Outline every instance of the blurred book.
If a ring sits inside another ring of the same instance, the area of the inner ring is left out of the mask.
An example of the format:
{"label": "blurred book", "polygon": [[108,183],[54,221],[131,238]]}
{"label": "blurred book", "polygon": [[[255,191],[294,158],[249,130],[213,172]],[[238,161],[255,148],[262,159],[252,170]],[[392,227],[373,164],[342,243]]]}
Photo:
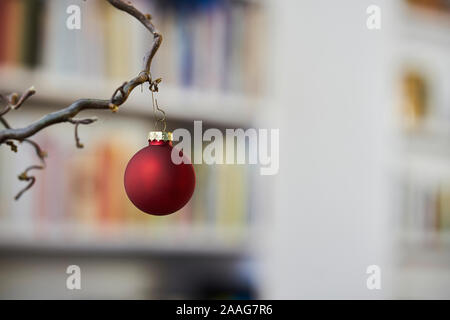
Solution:
{"label": "blurred book", "polygon": [[431,181],[423,179],[416,179],[406,176],[400,185],[400,189],[403,196],[401,198],[403,203],[401,205],[402,210],[400,222],[400,226],[403,231],[418,232],[424,234],[430,233],[433,234],[446,233],[450,232],[450,182],[445,179]]}
{"label": "blurred book", "polygon": [[407,3],[412,6],[419,8],[423,10],[427,10],[434,11],[442,13],[450,14],[450,4],[448,0],[406,0]]}
{"label": "blurred book", "polygon": [[414,128],[421,124],[429,111],[428,104],[428,90],[425,78],[418,72],[410,70],[404,73],[402,81],[403,91],[403,102],[402,113],[405,123],[408,128]]}

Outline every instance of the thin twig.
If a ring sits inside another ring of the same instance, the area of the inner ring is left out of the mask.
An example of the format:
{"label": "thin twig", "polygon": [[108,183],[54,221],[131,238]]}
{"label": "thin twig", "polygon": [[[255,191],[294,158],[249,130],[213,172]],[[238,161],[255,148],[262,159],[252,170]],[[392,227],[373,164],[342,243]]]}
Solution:
{"label": "thin twig", "polygon": [[35,150],[36,154],[39,158],[44,165],[45,163],[45,159],[47,156],[47,152],[41,149],[41,148],[38,143],[30,139],[26,139],[22,142],[25,142],[33,146]]}
{"label": "thin twig", "polygon": [[13,93],[7,96],[1,95],[0,96],[0,97],[6,104],[4,108],[0,113],[0,123],[7,129],[11,129],[11,127],[9,123],[3,116],[11,110],[17,109],[30,97],[35,93],[35,91],[34,87],[31,87],[23,94],[19,97],[19,93]]}
{"label": "thin twig", "polygon": [[6,129],[10,129],[11,127],[7,121],[8,120],[4,119],[1,115],[0,117],[0,121]]}
{"label": "thin twig", "polygon": [[14,198],[15,200],[19,200],[22,195],[33,186],[36,180],[37,179],[33,176],[28,176],[27,173],[29,170],[34,169],[43,169],[42,167],[38,166],[34,166],[29,168],[20,175],[18,176],[19,180],[24,181],[29,181],[29,184],[18,193]]}
{"label": "thin twig", "polygon": [[17,101],[17,102],[11,104],[11,108],[14,110],[15,110],[19,109],[24,102],[30,97],[36,93],[34,86],[32,86],[23,94],[20,97]]}
{"label": "thin twig", "polygon": [[40,160],[41,161],[41,165],[34,165],[30,166],[23,171],[18,177],[19,180],[24,181],[29,181],[29,182],[26,187],[25,187],[16,195],[14,199],[17,200],[28,190],[33,186],[36,180],[35,176],[30,176],[29,177],[28,172],[32,170],[41,170],[45,169],[46,165],[45,158],[47,157],[47,153],[40,148],[39,144],[38,144],[34,141],[30,139],[26,139],[22,141],[31,144],[35,150],[36,154]]}
{"label": "thin twig", "polygon": [[0,113],[0,117],[4,116],[7,113],[11,110],[15,110],[19,109],[22,104],[30,97],[34,94],[37,93],[32,85],[25,93],[23,93],[20,97],[18,93],[13,93],[7,96],[6,97],[2,95],[2,100],[6,101],[6,105],[4,108]]}
{"label": "thin twig", "polygon": [[6,145],[10,146],[11,151],[16,152],[18,151],[17,145],[13,142],[15,141],[8,141],[7,140]]}
{"label": "thin twig", "polygon": [[87,125],[92,123],[98,120],[98,118],[94,117],[90,118],[80,119],[70,119],[67,121],[75,125],[74,133],[76,145],[77,148],[83,148],[84,146],[85,145],[81,143],[80,140],[78,132],[78,128],[80,124]]}

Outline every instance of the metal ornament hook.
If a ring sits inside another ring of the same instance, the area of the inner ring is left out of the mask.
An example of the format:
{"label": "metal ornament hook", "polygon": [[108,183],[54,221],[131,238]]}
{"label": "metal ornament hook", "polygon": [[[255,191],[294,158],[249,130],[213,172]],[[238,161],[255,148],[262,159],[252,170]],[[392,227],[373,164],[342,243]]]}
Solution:
{"label": "metal ornament hook", "polygon": [[[152,105],[155,124],[154,125],[156,130],[159,122],[163,125],[162,131],[165,132],[167,127],[166,118],[166,114],[164,110],[163,110],[159,107],[157,99],[156,100],[154,92],[158,92],[158,85],[161,81],[161,78],[159,78],[154,81],[152,81],[150,76],[149,83],[149,90],[151,91],[152,99]],[[162,116],[161,118],[157,118],[157,112],[161,112]]]}

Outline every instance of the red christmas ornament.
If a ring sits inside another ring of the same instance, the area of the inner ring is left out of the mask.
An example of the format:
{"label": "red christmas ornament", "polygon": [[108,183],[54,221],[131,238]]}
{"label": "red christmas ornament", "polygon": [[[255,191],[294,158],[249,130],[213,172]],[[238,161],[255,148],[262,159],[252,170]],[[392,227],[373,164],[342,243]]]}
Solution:
{"label": "red christmas ornament", "polygon": [[149,137],[149,145],[136,153],[129,162],[126,168],[124,178],[125,189],[129,199],[135,206],[144,212],[154,215],[167,215],[175,212],[183,207],[189,200],[194,192],[195,184],[195,173],[192,165],[190,162],[178,164],[173,163],[171,157],[171,153],[173,149],[171,138],[171,133],[163,132],[150,132]]}

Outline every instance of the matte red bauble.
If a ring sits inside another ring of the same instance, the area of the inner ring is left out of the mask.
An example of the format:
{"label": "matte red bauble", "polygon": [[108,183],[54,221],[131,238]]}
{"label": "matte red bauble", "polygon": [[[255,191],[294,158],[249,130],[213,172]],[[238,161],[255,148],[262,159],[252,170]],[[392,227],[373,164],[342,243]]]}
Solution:
{"label": "matte red bauble", "polygon": [[185,206],[193,194],[195,186],[195,173],[192,164],[188,161],[186,163],[174,164],[171,158],[171,153],[173,149],[171,138],[171,133],[163,132],[151,132],[149,136],[149,145],[135,154],[129,162],[126,168],[124,178],[125,189],[129,199],[135,206],[144,212],[154,215],[167,215],[175,212]]}

